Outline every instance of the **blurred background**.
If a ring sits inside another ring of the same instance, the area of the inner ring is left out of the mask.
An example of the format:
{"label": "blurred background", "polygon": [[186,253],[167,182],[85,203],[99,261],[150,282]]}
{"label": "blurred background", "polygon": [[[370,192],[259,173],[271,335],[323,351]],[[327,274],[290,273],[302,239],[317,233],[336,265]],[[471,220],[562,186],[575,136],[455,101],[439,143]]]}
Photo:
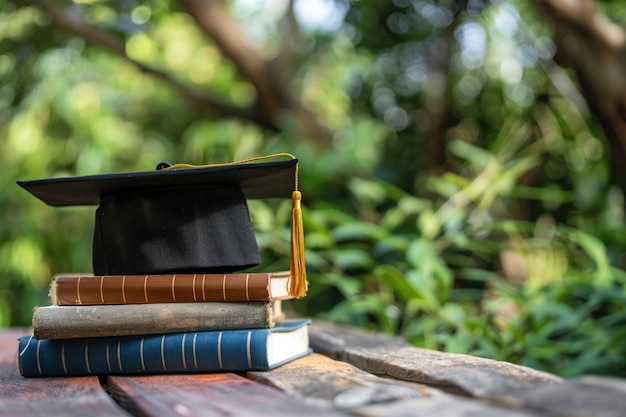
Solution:
{"label": "blurred background", "polygon": [[[567,376],[589,373],[626,376],[626,241],[624,211],[626,177],[626,9],[620,0],[490,0],[177,0],[0,0],[0,327],[29,325],[34,305],[48,305],[48,284],[55,273],[90,271],[94,207],[49,208],[16,185],[17,180],[155,169],[157,162],[201,164],[218,163],[279,152],[291,152],[299,158],[310,291],[306,298],[289,303],[293,313],[398,334],[417,346],[510,361]],[[266,270],[288,268],[290,202],[251,201],[250,208]]]}

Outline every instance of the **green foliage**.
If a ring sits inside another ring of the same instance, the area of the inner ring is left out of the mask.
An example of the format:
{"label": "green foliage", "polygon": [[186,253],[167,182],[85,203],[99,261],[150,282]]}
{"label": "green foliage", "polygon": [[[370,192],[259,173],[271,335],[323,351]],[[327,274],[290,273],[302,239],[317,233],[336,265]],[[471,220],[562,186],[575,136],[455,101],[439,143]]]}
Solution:
{"label": "green foliage", "polygon": [[[277,152],[293,152],[301,160],[300,183],[303,191],[309,295],[289,306],[297,313],[399,334],[418,346],[508,360],[568,376],[586,373],[623,374],[626,370],[626,298],[624,198],[621,190],[609,184],[609,153],[594,120],[577,104],[577,85],[552,60],[555,45],[547,28],[538,22],[526,2],[379,1],[337,2],[346,13],[342,27],[334,31],[305,31],[291,82],[295,95],[333,134],[331,147],[314,147],[285,116],[277,133],[243,119],[220,117],[186,99],[170,84],[54,25],[38,7],[0,0],[0,179],[0,210],[4,217],[0,237],[0,326],[28,325],[34,304],[48,304],[47,289],[52,273],[90,270],[93,208],[52,209],[17,188],[15,180],[133,170],[151,170],[161,160],[199,164],[228,161]],[[109,29],[137,62],[159,69],[181,83],[238,106],[253,105],[258,98],[253,87],[211,40],[204,37],[191,17],[166,0],[115,2],[85,0],[73,3],[94,27]],[[290,203],[253,200],[249,206],[266,270],[288,268]],[[269,2],[245,10],[246,2],[234,1],[231,9],[264,57],[276,54],[282,38]],[[607,11],[620,9],[617,2],[603,2]]]}
{"label": "green foliage", "polygon": [[[447,149],[458,158],[462,174],[449,172],[429,179],[430,198],[420,198],[377,179],[350,178],[345,185],[353,204],[348,215],[327,207],[311,207],[306,226],[313,241],[308,248],[325,261],[314,262],[310,276],[315,288],[308,310],[323,318],[382,330],[403,336],[416,345],[434,349],[479,355],[519,363],[569,376],[585,373],[615,374],[625,369],[624,352],[625,340],[623,304],[626,300],[625,273],[613,264],[606,244],[594,236],[604,229],[595,223],[593,228],[574,227],[556,220],[559,206],[576,201],[572,193],[553,186],[531,187],[518,185],[522,177],[538,170],[552,158],[561,158],[563,150],[550,150],[549,137],[532,139],[530,126],[536,121],[512,118],[487,150],[457,139]],[[552,207],[533,220],[514,220],[511,212],[520,198],[535,204]],[[317,306],[321,291],[324,299],[342,300],[329,310],[327,305]],[[591,213],[580,212],[581,219],[598,217],[597,207]],[[573,150],[577,143],[565,136],[564,147]],[[602,189],[584,193],[595,193],[594,199],[603,199]],[[600,210],[616,210],[608,204]]]}

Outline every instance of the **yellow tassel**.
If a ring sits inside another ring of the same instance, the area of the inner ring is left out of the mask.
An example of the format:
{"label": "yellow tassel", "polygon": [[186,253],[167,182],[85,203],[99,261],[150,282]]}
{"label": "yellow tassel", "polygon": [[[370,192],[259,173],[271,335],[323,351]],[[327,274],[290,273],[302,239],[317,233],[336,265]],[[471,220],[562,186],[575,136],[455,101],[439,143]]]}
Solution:
{"label": "yellow tassel", "polygon": [[[293,207],[292,211],[290,268],[290,277],[288,290],[290,295],[296,298],[300,298],[305,296],[307,292],[306,272],[304,250],[304,237],[302,221],[301,202],[302,195],[298,189],[298,167],[296,164],[295,171],[295,190],[292,194]],[[241,164],[279,157],[288,157],[292,159],[297,159],[293,155],[286,153],[277,153],[279,154],[255,157],[243,160],[221,164],[214,164],[198,166],[183,164],[178,164],[166,167],[161,167],[161,169],[196,168],[225,166]]]}
{"label": "yellow tassel", "polygon": [[289,285],[289,294],[297,299],[305,296],[307,291],[306,273],[304,251],[304,239],[301,208],[301,202],[302,196],[299,191],[293,191],[292,196],[293,205],[292,212],[291,237],[291,252],[290,267],[291,275]]}

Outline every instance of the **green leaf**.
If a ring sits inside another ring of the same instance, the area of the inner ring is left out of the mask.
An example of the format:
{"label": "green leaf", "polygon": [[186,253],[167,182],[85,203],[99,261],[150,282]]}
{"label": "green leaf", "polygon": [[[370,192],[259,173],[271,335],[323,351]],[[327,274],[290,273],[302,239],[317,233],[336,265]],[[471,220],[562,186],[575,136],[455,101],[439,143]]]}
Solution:
{"label": "green leaf", "polygon": [[370,270],[376,265],[369,253],[358,249],[343,249],[338,251],[334,259],[334,265],[338,268],[345,271],[356,270]]}
{"label": "green leaf", "polygon": [[466,160],[478,167],[486,167],[494,158],[493,154],[486,150],[460,140],[452,140],[448,146],[448,150],[457,156]]}
{"label": "green leaf", "polygon": [[388,265],[382,265],[375,268],[373,272],[374,276],[379,277],[384,282],[388,283],[394,290],[400,299],[404,301],[420,297],[420,292],[409,283],[404,275],[397,269]]}
{"label": "green leaf", "polygon": [[379,226],[363,222],[359,223],[354,223],[341,225],[336,227],[331,231],[331,235],[335,241],[340,242],[348,241],[377,242],[387,235],[387,232]]}
{"label": "green leaf", "polygon": [[361,293],[361,288],[362,284],[360,280],[356,278],[344,275],[329,273],[322,274],[316,274],[310,279],[313,285],[323,285],[337,288],[345,298],[349,299],[355,297]]}

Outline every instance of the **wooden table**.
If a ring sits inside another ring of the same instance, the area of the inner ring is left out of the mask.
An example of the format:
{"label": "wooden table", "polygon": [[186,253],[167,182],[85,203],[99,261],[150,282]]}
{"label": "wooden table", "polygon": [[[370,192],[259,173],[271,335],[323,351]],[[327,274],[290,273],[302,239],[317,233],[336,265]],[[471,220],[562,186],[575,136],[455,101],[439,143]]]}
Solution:
{"label": "wooden table", "polygon": [[21,378],[17,368],[17,337],[27,333],[28,329],[6,329],[0,333],[0,416],[168,416],[259,416],[267,417],[296,416],[439,416],[523,417],[528,416],[587,416],[602,417],[626,415],[626,380],[588,376],[568,380],[521,366],[471,356],[445,353],[412,347],[399,338],[316,322],[311,328],[311,345],[316,353],[268,372],[133,376],[72,377],[66,378]]}

